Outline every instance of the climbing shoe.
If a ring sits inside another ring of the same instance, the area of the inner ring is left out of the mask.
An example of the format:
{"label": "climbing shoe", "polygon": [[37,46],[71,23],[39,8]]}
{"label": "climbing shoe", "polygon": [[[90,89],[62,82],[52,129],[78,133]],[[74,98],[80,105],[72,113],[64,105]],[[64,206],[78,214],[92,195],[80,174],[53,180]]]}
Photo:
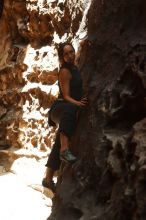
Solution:
{"label": "climbing shoe", "polygon": [[56,192],[56,188],[55,184],[53,180],[49,182],[46,181],[46,179],[43,179],[42,182],[42,186],[43,186],[49,189],[54,193]]}
{"label": "climbing shoe", "polygon": [[60,153],[60,160],[71,163],[73,163],[78,159],[71,153],[72,152],[68,149],[65,150]]}

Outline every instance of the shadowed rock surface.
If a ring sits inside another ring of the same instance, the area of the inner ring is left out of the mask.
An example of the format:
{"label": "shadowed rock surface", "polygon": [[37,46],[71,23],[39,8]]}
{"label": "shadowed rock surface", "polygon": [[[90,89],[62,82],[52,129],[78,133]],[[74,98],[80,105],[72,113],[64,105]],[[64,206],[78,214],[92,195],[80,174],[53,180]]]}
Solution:
{"label": "shadowed rock surface", "polygon": [[145,66],[146,60],[146,13],[145,15],[146,6],[145,1],[141,0],[128,1],[124,0],[115,1],[115,0],[104,1],[98,0],[93,0],[88,15],[88,38],[82,46],[82,55],[80,59],[84,80],[84,87],[89,99],[89,106],[81,115],[74,142],[72,143],[74,151],[80,158],[77,163],[72,166],[68,165],[64,165],[58,186],[57,193],[54,199],[54,205],[52,214],[49,220],[118,220],[142,220],[146,219],[146,213],[145,209],[146,203],[146,192],[145,188],[146,176],[146,144],[145,140],[146,122],[146,103],[145,99],[146,91],[146,70]]}

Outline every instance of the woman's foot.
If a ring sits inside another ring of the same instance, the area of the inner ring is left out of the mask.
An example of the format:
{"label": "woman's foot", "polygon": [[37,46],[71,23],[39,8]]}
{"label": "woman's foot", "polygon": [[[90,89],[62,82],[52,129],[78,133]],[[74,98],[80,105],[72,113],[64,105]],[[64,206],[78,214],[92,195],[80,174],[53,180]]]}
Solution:
{"label": "woman's foot", "polygon": [[49,181],[49,182],[44,178],[42,181],[42,186],[43,186],[49,189],[54,193],[56,192],[56,188],[55,184],[53,180]]}
{"label": "woman's foot", "polygon": [[66,149],[60,153],[60,159],[66,162],[72,163],[76,162],[77,158],[73,155],[69,149]]}

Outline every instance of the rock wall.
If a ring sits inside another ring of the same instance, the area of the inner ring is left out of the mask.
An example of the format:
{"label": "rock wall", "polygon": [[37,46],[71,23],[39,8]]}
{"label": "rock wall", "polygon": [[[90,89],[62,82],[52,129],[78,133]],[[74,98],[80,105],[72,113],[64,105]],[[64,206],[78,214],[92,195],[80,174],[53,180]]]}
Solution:
{"label": "rock wall", "polygon": [[145,140],[146,110],[146,103],[145,99],[146,93],[146,70],[145,66],[146,60],[146,28],[145,24],[146,16],[145,12],[146,8],[146,3],[142,0],[135,0],[131,1],[121,0],[117,1],[113,0],[93,0],[88,15],[88,37],[82,46],[80,61],[85,64],[81,66],[84,77],[84,90],[88,94],[89,104],[88,108],[82,112],[72,147],[79,159],[73,166],[63,164],[61,170],[62,173],[59,180],[56,197],[54,199],[54,205],[52,214],[48,220],[92,220],[142,220],[146,219],[146,213],[145,209],[146,203],[145,187],[146,175],[146,144]]}

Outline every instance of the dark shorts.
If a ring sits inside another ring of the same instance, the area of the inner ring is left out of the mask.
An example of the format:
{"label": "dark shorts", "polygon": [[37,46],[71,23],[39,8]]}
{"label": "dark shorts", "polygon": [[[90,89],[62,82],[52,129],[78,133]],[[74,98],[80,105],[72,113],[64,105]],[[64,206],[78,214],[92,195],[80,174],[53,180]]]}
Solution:
{"label": "dark shorts", "polygon": [[58,170],[60,166],[60,157],[59,159],[60,151],[60,132],[64,133],[69,138],[71,138],[75,131],[77,120],[77,113],[79,109],[76,105],[70,103],[62,100],[59,100],[55,101],[51,108],[49,112],[49,124],[52,125],[59,124],[59,128],[56,135],[55,141],[48,159],[46,166],[51,168],[54,170]]}

